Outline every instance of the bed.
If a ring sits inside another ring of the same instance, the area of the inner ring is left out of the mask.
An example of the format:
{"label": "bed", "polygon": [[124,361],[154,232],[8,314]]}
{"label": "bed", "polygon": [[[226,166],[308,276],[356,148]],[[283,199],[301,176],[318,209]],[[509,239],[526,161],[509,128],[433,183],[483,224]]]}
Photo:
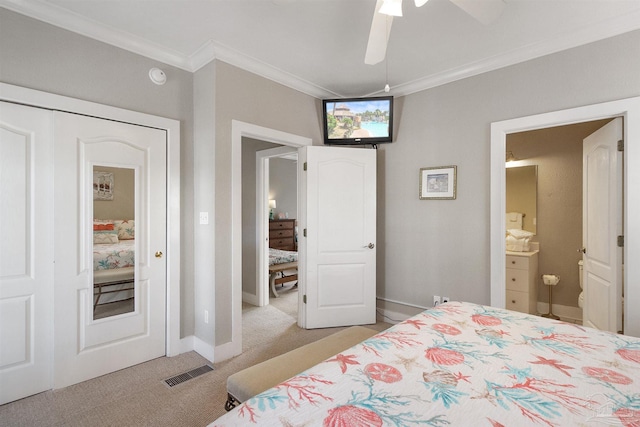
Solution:
{"label": "bed", "polygon": [[[279,297],[277,292],[276,285],[298,280],[297,269],[298,253],[295,251],[289,251],[272,248],[269,248],[269,275],[270,285],[272,292],[276,298]],[[287,274],[287,272],[294,270],[297,272]]]}
{"label": "bed", "polygon": [[450,302],[425,311],[388,329],[286,381],[248,400],[210,425],[222,427],[242,425],[403,426],[425,426],[466,425],[495,427],[506,426],[640,425],[640,339],[595,330],[550,319],[470,303]]}
{"label": "bed", "polygon": [[134,286],[135,253],[134,224],[133,220],[94,220],[93,268],[94,278],[94,308],[98,305],[132,298]]}

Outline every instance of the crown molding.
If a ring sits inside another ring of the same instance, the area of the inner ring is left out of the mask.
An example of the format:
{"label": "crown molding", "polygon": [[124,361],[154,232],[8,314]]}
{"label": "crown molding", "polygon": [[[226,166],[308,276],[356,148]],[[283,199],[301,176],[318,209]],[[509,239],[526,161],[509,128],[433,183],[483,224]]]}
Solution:
{"label": "crown molding", "polygon": [[[195,52],[188,56],[154,43],[148,40],[103,24],[67,10],[39,0],[0,0],[0,6],[10,10],[140,55],[191,72],[195,72],[214,59],[222,61],[317,98],[341,97],[341,95],[307,81],[255,58],[248,56],[212,40],[207,41]],[[391,94],[395,96],[403,96],[530,60],[635,30],[640,29],[640,9],[630,13],[554,37],[550,39],[489,58],[437,73],[392,87]],[[378,91],[365,96],[381,95],[383,91]]]}
{"label": "crown molding", "polygon": [[[632,13],[606,20],[594,25],[585,26],[578,30],[566,33],[544,41],[475,62],[470,63],[409,82],[391,87],[391,93],[395,96],[404,96],[491,71],[521,63],[565,50],[573,48],[640,29],[640,8]],[[380,95],[383,91],[379,91],[366,96]]]}
{"label": "crown molding", "polygon": [[296,90],[316,98],[324,98],[342,96],[296,76],[292,74],[272,66],[262,61],[239,52],[215,41],[209,40],[192,55],[189,58],[190,69],[194,72],[214,59],[224,62]]}

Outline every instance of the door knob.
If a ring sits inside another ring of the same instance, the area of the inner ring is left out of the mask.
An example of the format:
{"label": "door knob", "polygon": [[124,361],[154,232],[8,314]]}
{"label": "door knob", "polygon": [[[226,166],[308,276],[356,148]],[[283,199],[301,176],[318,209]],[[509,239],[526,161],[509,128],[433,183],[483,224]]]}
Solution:
{"label": "door knob", "polygon": [[370,243],[366,246],[364,247],[366,248],[372,249],[376,246],[372,243]]}
{"label": "door knob", "polygon": [[580,248],[576,251],[580,253],[586,254],[586,248],[582,247],[583,248]]}
{"label": "door knob", "polygon": [[163,252],[159,251],[155,252],[155,257],[157,258],[161,258],[163,256]]}

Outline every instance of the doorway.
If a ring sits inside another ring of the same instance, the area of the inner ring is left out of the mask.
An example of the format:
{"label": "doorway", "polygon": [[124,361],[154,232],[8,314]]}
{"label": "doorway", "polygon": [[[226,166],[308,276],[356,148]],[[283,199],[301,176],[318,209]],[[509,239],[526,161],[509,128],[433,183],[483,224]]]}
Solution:
{"label": "doorway", "polygon": [[[257,251],[256,262],[256,293],[258,305],[263,306],[269,304],[270,299],[279,297],[271,289],[272,283],[268,268],[272,262],[271,255],[278,256],[273,262],[279,261],[286,262],[297,261],[297,223],[299,207],[298,203],[297,150],[286,146],[256,152],[256,230],[255,239]],[[294,281],[281,283],[290,291],[294,285]],[[296,272],[283,272],[275,274],[273,286],[275,287],[275,276],[291,275]],[[272,227],[283,226],[287,229],[270,231]],[[285,249],[286,253],[274,252]]]}
{"label": "doorway", "polygon": [[231,280],[232,284],[231,301],[232,312],[231,327],[231,343],[216,347],[215,360],[224,360],[242,353],[242,304],[243,294],[242,285],[243,281],[242,266],[242,242],[243,230],[241,217],[242,207],[242,146],[244,137],[296,148],[312,145],[312,139],[236,120],[232,120],[232,130],[231,177],[232,183],[231,206],[232,214],[231,223],[232,259]]}
{"label": "doorway", "polygon": [[[640,230],[629,226],[630,218],[640,218],[640,193],[636,187],[640,181],[640,152],[636,153],[634,149],[640,141],[640,98],[637,97],[582,107],[492,123],[491,128],[491,194],[490,225],[491,305],[498,307],[505,307],[505,244],[503,232],[505,221],[505,179],[504,168],[507,134],[549,127],[610,118],[620,116],[624,118],[624,133],[627,147],[624,168],[624,184],[626,191],[626,198],[623,211],[627,243],[623,248],[624,260],[640,256],[640,245],[630,241],[640,238]],[[640,266],[626,265],[624,273],[625,308],[640,304],[640,270]],[[640,336],[640,314],[625,309],[624,327],[625,333],[632,336]]]}
{"label": "doorway", "polygon": [[[539,243],[539,251],[536,256],[538,267],[533,278],[536,291],[531,297],[534,313],[548,313],[548,288],[540,283],[540,275],[545,274],[557,274],[560,278],[559,284],[553,288],[553,313],[570,322],[582,322],[582,309],[578,305],[580,292],[579,263],[583,255],[577,251],[583,246],[582,220],[583,216],[583,139],[608,123],[610,119],[600,120],[546,128],[508,134],[506,142],[507,154],[512,156],[506,164],[506,212],[522,213],[521,229],[533,234],[529,241]],[[536,171],[532,174],[525,174],[532,169]],[[515,250],[518,245],[509,245]],[[530,188],[526,186],[531,181]]]}

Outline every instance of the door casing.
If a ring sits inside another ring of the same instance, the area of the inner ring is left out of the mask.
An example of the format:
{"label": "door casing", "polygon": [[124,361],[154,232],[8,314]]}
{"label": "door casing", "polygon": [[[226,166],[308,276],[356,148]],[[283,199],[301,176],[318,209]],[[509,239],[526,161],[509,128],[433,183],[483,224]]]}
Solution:
{"label": "door casing", "polygon": [[228,359],[242,352],[242,225],[241,221],[242,199],[242,138],[246,137],[292,147],[312,146],[312,139],[310,138],[276,130],[237,120],[232,120],[231,141],[231,235],[232,249],[231,284],[231,298],[232,316],[230,324],[232,329],[230,342],[220,344],[215,347],[215,362]]}
{"label": "door casing", "polygon": [[[622,116],[624,120],[625,154],[624,159],[624,177],[625,199],[623,208],[625,237],[624,259],[637,259],[640,255],[640,228],[633,229],[628,223],[630,218],[640,218],[640,191],[632,185],[640,183],[640,96],[626,99],[497,122],[491,123],[490,204],[490,305],[497,307],[505,307],[505,244],[504,235],[505,213],[505,192],[504,155],[506,148],[506,138],[507,134]],[[626,264],[624,271],[624,307],[640,306],[640,265]],[[624,325],[625,335],[640,336],[640,311],[625,310]]]}

